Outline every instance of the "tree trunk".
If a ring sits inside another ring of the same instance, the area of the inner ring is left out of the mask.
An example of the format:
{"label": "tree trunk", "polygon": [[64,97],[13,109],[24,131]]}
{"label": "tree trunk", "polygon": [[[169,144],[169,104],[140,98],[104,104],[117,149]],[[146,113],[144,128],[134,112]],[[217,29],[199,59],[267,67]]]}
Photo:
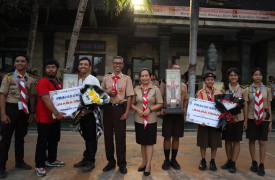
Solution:
{"label": "tree trunk", "polygon": [[30,30],[28,40],[27,55],[29,58],[29,69],[33,68],[32,67],[33,54],[35,45],[36,33],[38,21],[39,9],[39,4],[38,0],[33,0],[32,3],[32,10],[31,19]]}
{"label": "tree trunk", "polygon": [[77,43],[78,38],[80,29],[81,29],[82,23],[84,16],[84,15],[88,0],[80,0],[77,13],[75,22],[72,34],[70,41],[70,43],[67,58],[66,69],[66,73],[71,73],[71,72],[73,68],[73,58],[75,50]]}
{"label": "tree trunk", "polygon": [[189,80],[188,89],[189,97],[195,97],[195,85],[196,75],[196,71],[197,47],[197,37],[198,29],[199,11],[199,1],[197,0],[191,0],[190,3],[190,36],[189,55],[189,70],[188,68],[189,74]]}

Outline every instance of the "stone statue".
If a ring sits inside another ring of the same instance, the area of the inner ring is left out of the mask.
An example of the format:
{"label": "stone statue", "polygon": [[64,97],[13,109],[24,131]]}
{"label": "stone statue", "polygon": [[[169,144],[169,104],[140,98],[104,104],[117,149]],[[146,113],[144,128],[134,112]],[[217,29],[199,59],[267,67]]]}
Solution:
{"label": "stone statue", "polygon": [[212,42],[210,46],[205,57],[203,70],[202,75],[203,75],[207,72],[211,72],[215,74],[216,76],[216,66],[218,58],[217,50],[216,50],[214,45]]}

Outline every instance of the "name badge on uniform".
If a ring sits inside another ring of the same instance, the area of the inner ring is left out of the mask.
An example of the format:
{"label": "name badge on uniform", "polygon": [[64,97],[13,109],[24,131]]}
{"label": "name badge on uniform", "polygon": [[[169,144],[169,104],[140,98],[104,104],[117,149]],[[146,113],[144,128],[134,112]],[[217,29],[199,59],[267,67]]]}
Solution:
{"label": "name badge on uniform", "polygon": [[24,102],[20,101],[18,103],[18,110],[23,110],[23,103]]}

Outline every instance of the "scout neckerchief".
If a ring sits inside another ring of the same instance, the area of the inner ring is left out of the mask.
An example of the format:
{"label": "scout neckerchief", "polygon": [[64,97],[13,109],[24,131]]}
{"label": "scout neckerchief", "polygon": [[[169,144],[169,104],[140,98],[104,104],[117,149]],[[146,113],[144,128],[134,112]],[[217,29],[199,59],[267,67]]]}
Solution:
{"label": "scout neckerchief", "polygon": [[[252,84],[251,89],[252,95],[253,95],[255,99],[254,110],[255,108],[254,113],[254,120],[257,125],[259,125],[263,120],[263,98],[262,94],[263,86],[261,83],[261,86],[253,86]],[[256,93],[253,92],[253,88],[257,89],[256,90]]]}
{"label": "scout neckerchief", "polygon": [[[148,99],[148,93],[150,90],[150,88],[149,88],[146,90],[142,88],[141,87],[142,92],[143,102],[143,112],[147,109]],[[148,123],[148,117],[146,116],[144,116],[144,129],[145,129]]]}
{"label": "scout neckerchief", "polygon": [[114,76],[112,77],[114,81],[112,87],[113,91],[115,91],[117,95],[117,80],[121,77],[117,76]]}
{"label": "scout neckerchief", "polygon": [[213,99],[214,90],[211,91],[211,92],[206,89],[206,86],[205,89],[207,95],[208,101],[211,101],[212,103]]}
{"label": "scout neckerchief", "polygon": [[[21,75],[17,76],[15,71],[14,70],[14,75],[16,79],[19,84],[20,88],[20,99],[22,100],[23,104],[23,111],[27,114],[29,114],[28,108],[26,100],[26,93],[25,88],[27,80],[27,79],[24,75],[24,77],[20,74]],[[20,83],[19,81],[20,79]]]}
{"label": "scout neckerchief", "polygon": [[234,90],[233,88],[232,88],[230,84],[230,82],[228,85],[229,89],[229,93],[233,95],[234,98],[237,92],[237,87],[239,87],[239,86],[238,82]]}

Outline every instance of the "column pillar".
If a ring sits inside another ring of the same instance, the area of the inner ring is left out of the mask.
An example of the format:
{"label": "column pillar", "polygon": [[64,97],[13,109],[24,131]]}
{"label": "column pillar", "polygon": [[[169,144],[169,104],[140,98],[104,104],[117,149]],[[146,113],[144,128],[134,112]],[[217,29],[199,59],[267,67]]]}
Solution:
{"label": "column pillar", "polygon": [[161,35],[159,39],[160,39],[160,46],[159,50],[160,54],[159,61],[159,79],[165,79],[166,73],[166,69],[170,68],[168,66],[169,50],[169,40],[170,40],[169,36]]}

